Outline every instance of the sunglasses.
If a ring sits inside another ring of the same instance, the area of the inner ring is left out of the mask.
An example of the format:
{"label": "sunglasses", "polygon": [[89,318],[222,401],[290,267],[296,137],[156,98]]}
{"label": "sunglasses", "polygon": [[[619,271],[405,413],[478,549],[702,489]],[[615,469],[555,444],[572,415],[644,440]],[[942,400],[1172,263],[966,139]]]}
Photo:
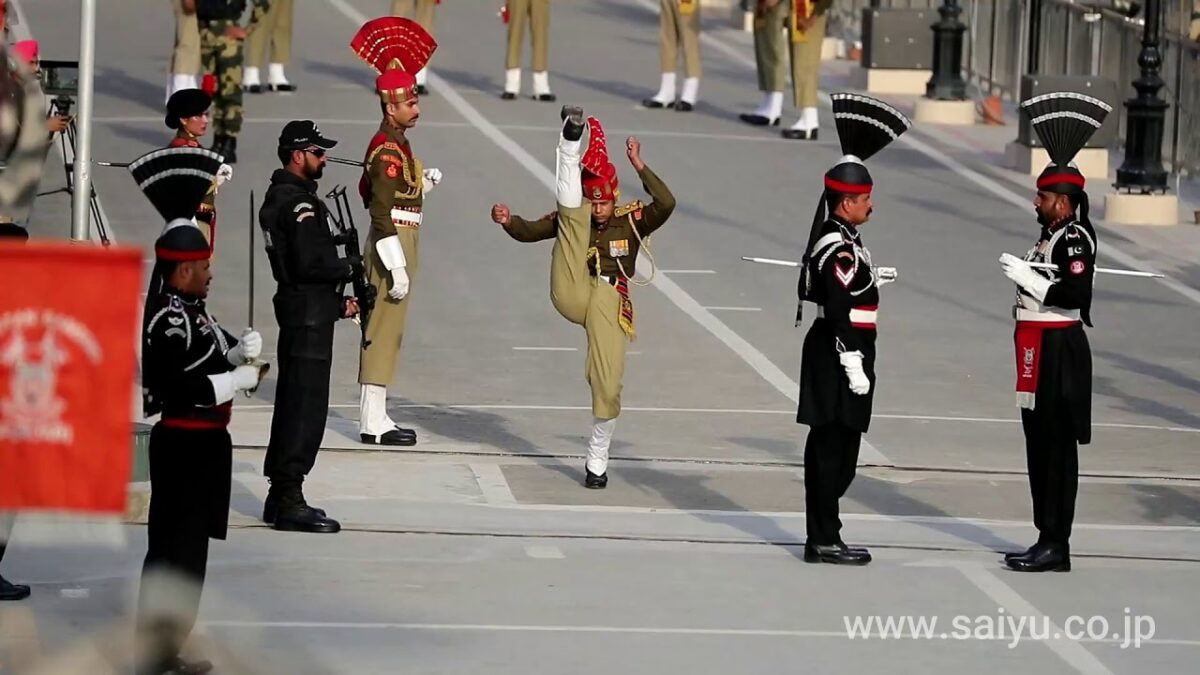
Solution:
{"label": "sunglasses", "polygon": [[311,148],[305,149],[302,151],[308,153],[318,158],[324,157],[326,153],[326,150],[318,147],[319,148]]}

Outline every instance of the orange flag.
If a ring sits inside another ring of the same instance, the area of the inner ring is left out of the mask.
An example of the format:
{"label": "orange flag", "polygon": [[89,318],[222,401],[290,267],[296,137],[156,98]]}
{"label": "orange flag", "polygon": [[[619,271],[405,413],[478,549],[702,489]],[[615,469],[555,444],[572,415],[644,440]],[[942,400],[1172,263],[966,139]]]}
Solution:
{"label": "orange flag", "polygon": [[141,280],[141,251],[133,248],[105,248],[59,243],[0,243],[0,510],[43,510],[123,513],[132,452],[132,413]]}

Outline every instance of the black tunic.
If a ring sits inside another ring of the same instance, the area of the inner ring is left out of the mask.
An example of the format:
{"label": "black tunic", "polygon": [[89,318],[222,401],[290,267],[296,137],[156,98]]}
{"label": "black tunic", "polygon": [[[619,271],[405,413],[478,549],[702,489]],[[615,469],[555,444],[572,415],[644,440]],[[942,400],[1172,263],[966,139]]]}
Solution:
{"label": "black tunic", "polygon": [[[806,299],[818,305],[818,317],[809,329],[803,345],[797,422],[814,427],[837,423],[859,432],[866,432],[869,426],[875,389],[875,349],[876,331],[874,314],[878,311],[879,295],[875,273],[869,253],[862,244],[860,234],[852,227],[832,218],[823,223],[818,241],[808,260],[809,289],[800,289],[802,301]],[[848,377],[838,357],[842,352],[862,352],[864,370],[872,385],[869,394],[859,396],[850,391]]]}
{"label": "black tunic", "polygon": [[[1079,322],[1069,327],[1045,329],[1043,333],[1034,415],[1026,417],[1035,425],[1070,423],[1074,438],[1081,444],[1089,444],[1091,436],[1091,408],[1092,362],[1089,343],[1083,327]],[[1040,302],[1023,290],[1017,290],[1017,309],[1040,314],[1053,313],[1070,318],[1078,314],[1089,327],[1097,246],[1095,231],[1090,222],[1076,221],[1043,228],[1038,243],[1026,254],[1025,259],[1034,262],[1050,262],[1057,266],[1054,270],[1034,269],[1040,274],[1053,282],[1046,294],[1045,301]]]}
{"label": "black tunic", "polygon": [[[207,536],[223,539],[226,533],[230,495],[230,473],[231,451],[227,429],[232,409],[232,402],[216,403],[212,381],[207,376],[231,371],[234,367],[228,360],[227,353],[239,341],[221,327],[208,312],[203,301],[166,289],[155,301],[145,329],[143,349],[144,372],[143,377],[146,414],[163,413],[151,438],[152,509],[164,514],[198,510],[207,514]],[[196,471],[198,466],[216,467],[212,470]]]}

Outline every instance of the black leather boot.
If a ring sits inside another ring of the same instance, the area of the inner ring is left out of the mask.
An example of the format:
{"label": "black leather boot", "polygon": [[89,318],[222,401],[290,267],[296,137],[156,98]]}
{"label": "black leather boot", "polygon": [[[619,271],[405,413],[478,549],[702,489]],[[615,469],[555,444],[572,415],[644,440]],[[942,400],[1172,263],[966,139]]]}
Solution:
{"label": "black leather boot", "polygon": [[0,601],[15,601],[24,599],[30,596],[31,592],[31,588],[26,585],[13,584],[0,576]]}
{"label": "black leather boot", "polygon": [[[277,518],[279,508],[281,492],[273,483],[264,502],[263,514],[262,519],[265,524],[273,524]],[[311,507],[323,517],[327,514],[322,508]]]}
{"label": "black leather boot", "polygon": [[590,489],[602,489],[606,488],[608,480],[607,476],[607,472],[598,475],[585,468],[586,474],[584,485]]}
{"label": "black leather boot", "polygon": [[1069,552],[1066,547],[1046,544],[1039,544],[1025,557],[1015,557],[1006,561],[1007,566],[1014,571],[1023,572],[1069,572],[1071,568]]}
{"label": "black leather boot", "polygon": [[340,523],[326,516],[324,511],[309,506],[306,502],[299,484],[294,484],[281,488],[273,526],[275,530],[314,533],[335,533],[340,531]]}
{"label": "black leather boot", "polygon": [[585,125],[582,107],[569,105],[564,105],[561,110],[560,117],[565,123],[562,132],[563,138],[569,141],[578,141],[582,136]]}
{"label": "black leather boot", "polygon": [[804,561],[810,563],[824,563],[846,565],[866,565],[872,560],[871,556],[867,548],[849,548],[845,544],[819,545],[805,543]]}

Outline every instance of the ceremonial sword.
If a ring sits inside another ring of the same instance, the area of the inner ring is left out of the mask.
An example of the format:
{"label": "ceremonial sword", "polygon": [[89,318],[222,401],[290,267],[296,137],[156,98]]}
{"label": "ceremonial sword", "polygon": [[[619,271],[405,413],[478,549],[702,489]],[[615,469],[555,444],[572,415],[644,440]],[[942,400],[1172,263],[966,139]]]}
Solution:
{"label": "ceremonial sword", "polygon": [[[1164,274],[1147,272],[1098,267],[1094,270],[1098,273],[1139,278],[1165,278]],[[756,263],[790,267],[799,267],[800,263],[793,261],[769,258],[742,256],[742,260]],[[1058,266],[1052,263],[1027,262],[1032,267],[1052,270],[1056,270]]]}

